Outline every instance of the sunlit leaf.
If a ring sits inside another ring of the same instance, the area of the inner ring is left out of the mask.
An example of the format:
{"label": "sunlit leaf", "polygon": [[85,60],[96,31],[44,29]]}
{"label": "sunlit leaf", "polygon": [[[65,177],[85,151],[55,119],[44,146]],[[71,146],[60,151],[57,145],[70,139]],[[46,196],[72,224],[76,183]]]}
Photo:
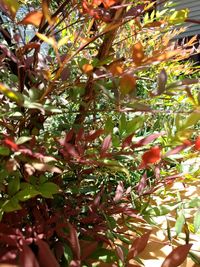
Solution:
{"label": "sunlit leaf", "polygon": [[137,66],[141,65],[142,61],[143,60],[145,56],[142,44],[143,43],[139,42],[135,44],[132,49],[132,57],[135,64]]}
{"label": "sunlit leaf", "polygon": [[26,183],[24,184],[24,188],[21,190],[15,195],[18,200],[21,201],[27,201],[29,199],[34,197],[40,193],[41,192],[39,192],[35,189],[33,185]]}
{"label": "sunlit leaf", "polygon": [[175,24],[179,24],[184,22],[187,18],[189,13],[189,9],[185,9],[181,10],[178,10],[173,13],[170,17],[168,21],[170,25],[171,24],[173,25]]}
{"label": "sunlit leaf", "polygon": [[51,165],[50,165],[46,163],[36,162],[32,162],[32,165],[36,170],[44,172],[47,171],[53,173],[62,173],[62,172],[58,167]]}
{"label": "sunlit leaf", "polygon": [[14,19],[17,12],[20,6],[19,1],[15,0],[1,0],[0,3],[0,8],[5,12],[13,19]]}
{"label": "sunlit leaf", "polygon": [[90,64],[84,64],[82,67],[83,72],[87,74],[90,74],[92,72],[93,68],[94,67]]}
{"label": "sunlit leaf", "polygon": [[22,105],[24,101],[23,96],[21,93],[17,92],[14,91],[10,89],[1,83],[0,84],[0,92],[2,93],[11,100],[15,102],[19,105],[21,106]]}
{"label": "sunlit leaf", "polygon": [[37,27],[39,27],[41,23],[43,17],[43,13],[40,11],[32,11],[26,15],[20,22],[17,23],[20,24],[26,25],[31,24]]}
{"label": "sunlit leaf", "polygon": [[35,34],[39,37],[38,38],[45,42],[54,47],[56,46],[56,42],[54,38],[53,37],[49,37],[44,34],[38,32]]}
{"label": "sunlit leaf", "polygon": [[187,257],[187,256],[192,245],[190,244],[185,244],[187,245],[183,245],[176,248],[168,255],[162,264],[161,267],[176,267],[183,263]]}
{"label": "sunlit leaf", "polygon": [[177,235],[181,233],[185,222],[185,217],[183,213],[181,212],[178,216],[178,217],[175,224],[175,230],[177,234]]}
{"label": "sunlit leaf", "polygon": [[196,233],[199,229],[200,227],[200,209],[195,213],[194,217],[194,221],[193,223],[194,225],[194,229]]}

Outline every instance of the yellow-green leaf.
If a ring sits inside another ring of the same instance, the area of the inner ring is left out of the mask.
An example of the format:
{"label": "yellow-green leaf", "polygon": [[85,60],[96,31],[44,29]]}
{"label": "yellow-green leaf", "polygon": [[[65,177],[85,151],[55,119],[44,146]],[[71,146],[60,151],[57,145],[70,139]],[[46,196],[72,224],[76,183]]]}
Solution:
{"label": "yellow-green leaf", "polygon": [[23,104],[24,100],[22,94],[18,92],[16,92],[10,89],[1,83],[0,84],[0,92],[2,93],[11,100],[15,102],[19,105],[21,106]]}
{"label": "yellow-green leaf", "polygon": [[17,0],[1,0],[0,3],[0,8],[4,11],[13,19],[14,19],[17,12],[20,6]]}
{"label": "yellow-green leaf", "polygon": [[169,24],[175,25],[173,24],[178,24],[182,23],[187,19],[189,11],[188,9],[182,9],[184,10],[179,10],[174,12],[170,17],[169,20]]}

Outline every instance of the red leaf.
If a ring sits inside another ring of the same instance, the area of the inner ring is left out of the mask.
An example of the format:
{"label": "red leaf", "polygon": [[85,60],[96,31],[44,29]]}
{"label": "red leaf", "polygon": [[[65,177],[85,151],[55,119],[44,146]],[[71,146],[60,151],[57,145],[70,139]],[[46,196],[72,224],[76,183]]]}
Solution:
{"label": "red leaf", "polygon": [[150,148],[150,150],[144,153],[142,157],[142,164],[140,165],[141,169],[142,167],[146,167],[149,164],[153,164],[157,162],[161,159],[161,152],[159,147],[157,146]]}
{"label": "red leaf", "polygon": [[193,244],[184,244],[186,245],[182,245],[174,249],[166,258],[161,266],[162,267],[176,267],[183,263],[187,257],[187,256],[192,245]]}
{"label": "red leaf", "polygon": [[167,157],[171,155],[177,154],[181,151],[187,147],[186,144],[182,144],[184,145],[180,145],[172,149],[165,154],[164,157]]}
{"label": "red leaf", "polygon": [[4,141],[4,143],[12,149],[12,150],[17,151],[19,148],[17,144],[13,142],[14,141],[9,138],[5,138]]}
{"label": "red leaf", "polygon": [[117,0],[102,0],[102,2],[105,8],[109,8],[110,7],[119,1]]}
{"label": "red leaf", "polygon": [[123,182],[121,181],[120,181],[116,189],[115,196],[113,200],[116,202],[120,200],[122,198],[124,190]]}
{"label": "red leaf", "polygon": [[80,246],[78,238],[76,229],[69,223],[68,225],[69,229],[69,235],[70,233],[69,239],[69,243],[70,241],[71,248],[73,252],[74,258],[76,260],[80,260]]}
{"label": "red leaf", "polygon": [[123,150],[125,147],[129,147],[132,142],[132,139],[135,134],[136,133],[133,133],[127,137],[123,140],[122,147]]}
{"label": "red leaf", "polygon": [[82,252],[81,255],[82,253],[81,259],[84,260],[93,253],[96,249],[98,245],[98,244],[97,242],[93,242],[87,245],[87,246],[83,248],[81,252]]}
{"label": "red leaf", "polygon": [[100,150],[101,156],[104,156],[107,151],[110,147],[111,145],[112,139],[111,135],[108,135],[104,140],[102,144],[101,151]]}
{"label": "red leaf", "polygon": [[199,151],[200,149],[200,136],[198,136],[195,141],[195,143],[194,148]]}
{"label": "red leaf", "polygon": [[150,231],[146,233],[140,237],[136,238],[133,242],[131,248],[128,253],[127,258],[127,260],[129,260],[136,257],[138,254],[144,250],[148,242],[151,231]]}
{"label": "red leaf", "polygon": [[147,185],[147,173],[145,172],[140,181],[137,187],[137,191],[139,195],[141,195],[146,187]]}
{"label": "red leaf", "polygon": [[75,134],[73,129],[71,129],[68,133],[67,132],[64,140],[64,144],[63,145],[66,143],[69,143],[72,139],[74,137],[74,133]]}
{"label": "red leaf", "polygon": [[43,13],[40,11],[33,11],[29,13],[19,22],[18,23],[18,24],[22,24],[24,25],[31,24],[37,27],[39,27],[40,24],[43,17]]}
{"label": "red leaf", "polygon": [[104,130],[100,129],[99,130],[93,131],[91,131],[87,136],[86,134],[85,140],[89,142],[93,141],[97,138],[102,134],[104,133]]}
{"label": "red leaf", "polygon": [[64,147],[65,147],[66,152],[71,156],[75,158],[79,158],[80,157],[77,151],[73,145],[69,143],[65,143]]}
{"label": "red leaf", "polygon": [[39,265],[36,259],[34,254],[30,248],[25,244],[23,244],[22,251],[20,253],[19,258],[20,266],[37,267],[39,267]]}
{"label": "red leaf", "polygon": [[132,148],[139,147],[146,145],[152,142],[159,137],[163,135],[163,133],[155,133],[157,134],[152,134],[142,139],[137,143],[133,145],[132,144]]}
{"label": "red leaf", "polygon": [[121,247],[117,246],[116,247],[116,252],[120,260],[124,263],[124,253]]}
{"label": "red leaf", "polygon": [[60,266],[57,261],[52,252],[48,244],[42,240],[38,239],[35,243],[39,248],[38,254],[38,258],[39,266],[42,267],[58,267]]}

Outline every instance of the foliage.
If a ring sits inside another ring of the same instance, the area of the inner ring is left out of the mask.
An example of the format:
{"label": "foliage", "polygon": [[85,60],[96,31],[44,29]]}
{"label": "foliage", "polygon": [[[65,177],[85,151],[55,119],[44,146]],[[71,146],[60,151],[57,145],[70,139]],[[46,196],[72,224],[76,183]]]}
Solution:
{"label": "foliage", "polygon": [[[200,103],[199,94],[194,85],[198,83],[198,77],[190,78],[194,71],[192,63],[183,61],[192,53],[196,40],[195,36],[186,44],[179,46],[171,41],[184,29],[174,29],[174,25],[179,25],[187,18],[188,10],[174,11],[166,5],[165,9],[154,11],[151,1],[119,1],[115,0],[73,1],[68,0],[56,3],[47,0],[26,2],[2,0],[0,4],[1,10],[0,19],[2,23],[0,27],[1,39],[0,91],[1,95],[0,144],[1,169],[0,174],[0,262],[17,264],[21,266],[105,266],[142,266],[142,260],[138,257],[146,247],[151,236],[150,228],[154,226],[158,217],[168,215],[169,219],[171,210],[176,210],[175,236],[168,226],[164,229],[172,246],[182,232],[186,235],[186,243],[174,249],[165,260],[161,266],[178,266],[185,260],[191,247],[190,240],[190,232],[198,233],[200,226],[199,200],[195,199],[185,202],[180,199],[170,187],[177,179],[183,183],[190,183],[199,177],[199,160],[200,141],[197,132],[200,117],[199,110]],[[164,199],[169,193],[174,197],[173,209],[171,203],[159,206],[158,199]],[[193,222],[186,219],[186,209],[196,213]],[[124,226],[131,231],[131,237],[127,236]]]}

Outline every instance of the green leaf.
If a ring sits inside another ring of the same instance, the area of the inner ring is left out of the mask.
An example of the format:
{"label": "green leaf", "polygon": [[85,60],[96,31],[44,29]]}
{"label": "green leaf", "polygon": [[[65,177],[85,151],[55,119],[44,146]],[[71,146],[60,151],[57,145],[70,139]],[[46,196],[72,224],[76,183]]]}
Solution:
{"label": "green leaf", "polygon": [[192,260],[192,261],[198,265],[200,265],[200,257],[199,257],[195,254],[191,252],[189,252],[189,256]]}
{"label": "green leaf", "polygon": [[119,128],[120,134],[122,134],[127,131],[126,130],[127,123],[125,114],[123,113],[121,116],[119,123]]}
{"label": "green leaf", "polygon": [[183,226],[185,222],[185,217],[182,212],[181,212],[178,217],[175,224],[175,230],[177,234],[177,235],[181,233]]}
{"label": "green leaf", "polygon": [[20,201],[27,201],[29,199],[34,197],[40,193],[41,192],[39,192],[35,189],[33,185],[27,183],[23,183],[21,187],[24,188],[21,191],[16,194],[16,198]]}
{"label": "green leaf", "polygon": [[114,124],[112,120],[112,118],[108,118],[105,124],[105,132],[108,133],[112,133],[113,132]]}
{"label": "green leaf", "polygon": [[23,95],[21,93],[17,92],[14,91],[8,88],[4,85],[1,82],[0,84],[0,92],[2,93],[11,100],[15,102],[19,105],[21,106],[23,104],[24,100]]}
{"label": "green leaf", "polygon": [[51,195],[58,193],[59,193],[59,187],[55,184],[51,182],[47,182],[47,183],[42,184],[38,187],[38,191],[40,192],[43,197],[48,198],[52,198],[53,196]]}
{"label": "green leaf", "polygon": [[139,129],[143,126],[144,122],[144,116],[143,118],[141,117],[134,117],[136,118],[131,119],[133,120],[127,121],[126,132],[128,134],[132,133]]}
{"label": "green leaf", "polygon": [[91,258],[98,260],[100,260],[107,263],[112,263],[117,259],[116,256],[115,252],[105,248],[100,248],[96,250],[91,256]]}
{"label": "green leaf", "polygon": [[8,192],[9,196],[13,196],[15,193],[19,191],[20,187],[20,178],[18,177],[14,177],[10,182],[9,180],[8,187]]}
{"label": "green leaf", "polygon": [[8,147],[0,146],[0,156],[6,156],[10,155],[10,149]]}
{"label": "green leaf", "polygon": [[72,251],[69,246],[68,247],[65,243],[64,246],[64,257],[66,260],[68,264],[72,261],[73,257],[73,255]]}
{"label": "green leaf", "polygon": [[185,21],[187,18],[189,13],[189,9],[185,9],[181,10],[178,10],[173,13],[170,17],[169,20],[169,24],[173,25],[175,24],[179,24],[185,22]]}
{"label": "green leaf", "polygon": [[200,199],[197,197],[192,199],[189,201],[190,202],[185,204],[185,208],[200,208]]}
{"label": "green leaf", "polygon": [[195,233],[196,232],[199,230],[200,226],[200,209],[195,213],[194,217],[194,221],[193,221]]}
{"label": "green leaf", "polygon": [[20,207],[19,202],[17,198],[15,197],[11,198],[10,200],[6,200],[4,204],[2,206],[2,210],[5,212],[12,212],[18,210],[22,209],[21,208],[21,205]]}
{"label": "green leaf", "polygon": [[200,113],[194,112],[193,113],[192,112],[186,120],[184,124],[183,122],[183,128],[188,128],[194,126],[199,122],[200,118]]}
{"label": "green leaf", "polygon": [[43,108],[42,104],[36,102],[32,102],[30,98],[29,101],[27,98],[24,103],[24,107],[28,108],[29,109],[37,109],[41,111],[43,114],[44,112],[44,106]]}
{"label": "green leaf", "polygon": [[180,203],[173,203],[173,205],[163,205],[159,206],[151,207],[147,210],[146,210],[144,214],[146,214],[144,215],[148,214],[152,216],[163,216],[169,214],[171,211],[176,209],[179,204]]}

